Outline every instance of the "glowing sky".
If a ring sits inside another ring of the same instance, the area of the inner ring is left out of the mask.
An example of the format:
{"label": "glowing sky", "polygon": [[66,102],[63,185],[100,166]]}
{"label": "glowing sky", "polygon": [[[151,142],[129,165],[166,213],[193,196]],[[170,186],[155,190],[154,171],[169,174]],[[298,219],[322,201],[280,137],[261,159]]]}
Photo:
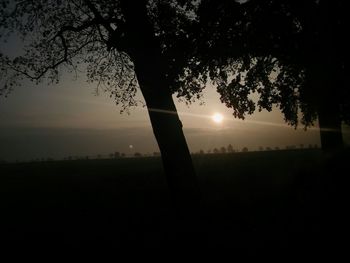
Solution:
{"label": "glowing sky", "polygon": [[[102,154],[106,155],[116,151],[123,152],[130,155],[136,152],[149,153],[159,151],[153,135],[146,108],[140,107],[130,109],[130,114],[119,114],[120,109],[107,94],[102,93],[98,96],[93,95],[95,86],[86,82],[83,71],[76,81],[72,75],[64,75],[59,84],[48,86],[44,83],[38,86],[27,84],[15,89],[13,93],[7,98],[0,97],[0,160],[28,160],[51,157],[60,159],[66,156],[81,156]],[[201,149],[205,151],[231,144],[237,150],[247,147],[251,150],[256,150],[260,147],[283,148],[289,145],[304,146],[320,144],[319,132],[317,127],[306,132],[301,127],[296,130],[286,125],[279,111],[275,110],[270,113],[265,111],[256,113],[242,121],[233,118],[232,111],[220,102],[218,95],[213,87],[208,86],[203,97],[204,106],[194,103],[189,107],[184,103],[179,102],[175,99],[179,114],[182,121],[186,138],[191,152],[197,152]],[[0,43],[0,49],[11,56],[20,55],[23,44],[14,36],[9,38],[7,43]],[[215,113],[223,114],[223,122],[214,122],[212,118]],[[350,133],[344,133],[347,142]],[[243,4],[246,0],[240,0]],[[139,99],[143,100],[140,94]]]}
{"label": "glowing sky", "polygon": [[[2,146],[0,152],[0,159],[11,160],[27,160],[44,157],[62,158],[69,155],[78,156],[105,154],[117,151],[132,154],[136,152],[151,153],[159,150],[153,135],[146,109],[141,106],[129,110],[131,115],[119,113],[120,109],[107,94],[102,93],[98,96],[94,96],[94,85],[86,83],[84,77],[74,81],[72,76],[65,76],[59,84],[50,86],[43,84],[38,86],[28,85],[18,88],[6,99],[0,97],[0,142]],[[230,110],[221,103],[215,89],[209,86],[204,94],[203,101],[206,105],[193,104],[189,107],[175,99],[180,117],[183,123],[185,134],[191,151],[196,152],[202,149],[206,151],[215,147],[219,148],[231,144],[238,150],[246,146],[251,150],[257,150],[260,146],[273,148],[278,147],[283,148],[288,145],[299,145],[319,144],[319,133],[316,128],[306,132],[301,128],[297,130],[284,124],[282,115],[276,110],[270,113],[266,112],[257,113],[248,117],[245,121],[234,119]],[[212,119],[213,113],[221,113],[224,118],[222,122],[216,124]],[[141,101],[143,96],[139,95]]]}

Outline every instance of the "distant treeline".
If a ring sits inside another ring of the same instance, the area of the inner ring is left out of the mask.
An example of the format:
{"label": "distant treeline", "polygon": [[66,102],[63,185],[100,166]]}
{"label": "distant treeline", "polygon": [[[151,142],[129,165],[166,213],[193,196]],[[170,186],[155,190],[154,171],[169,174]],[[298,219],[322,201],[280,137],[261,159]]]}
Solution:
{"label": "distant treeline", "polygon": [[[151,157],[160,157],[160,152],[146,153],[136,152],[131,154],[127,154],[123,152],[116,152],[108,154],[87,155],[83,156],[67,156],[62,159],[57,159],[49,157],[41,158],[36,158],[29,161],[30,162],[45,162],[55,161],[86,160],[111,159],[128,158]],[[278,147],[274,147],[266,146],[268,147],[259,146],[258,149],[251,150],[247,147],[239,148],[235,148],[230,144],[226,147],[224,146],[206,150],[201,149],[196,152],[192,152],[193,155],[198,155],[198,154],[202,155],[207,154],[225,154],[241,152],[257,151],[274,151],[283,150],[306,149],[317,149],[320,147],[316,144],[310,144],[305,146],[304,144],[294,145],[288,145],[283,148]],[[0,163],[7,163],[7,161],[0,159]],[[24,162],[22,161],[16,160],[15,162]]]}
{"label": "distant treeline", "polygon": [[[205,151],[201,149],[199,152],[195,152],[194,154],[216,154],[223,153],[221,154],[229,153],[242,152],[246,152],[251,151],[247,148],[249,147],[238,148],[234,148],[230,143],[227,147],[223,146],[218,148],[209,149]],[[301,145],[289,145],[285,146],[285,148],[266,146],[268,147],[259,146],[258,149],[260,151],[266,151],[281,150],[306,149],[317,149],[320,147],[316,144],[310,144],[306,146],[303,144],[299,144]],[[257,150],[252,150],[255,151]]]}

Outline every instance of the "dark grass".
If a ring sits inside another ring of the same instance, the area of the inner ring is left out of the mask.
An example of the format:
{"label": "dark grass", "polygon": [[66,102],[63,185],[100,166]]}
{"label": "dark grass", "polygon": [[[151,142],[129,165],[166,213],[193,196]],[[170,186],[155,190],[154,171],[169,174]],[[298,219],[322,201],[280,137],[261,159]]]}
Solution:
{"label": "dark grass", "polygon": [[195,248],[247,248],[253,251],[269,248],[278,249],[341,249],[343,244],[340,238],[344,233],[347,192],[345,186],[347,172],[341,169],[348,169],[349,154],[348,150],[335,154],[325,154],[318,150],[292,150],[286,151],[256,152],[193,156],[203,200],[199,209],[191,212],[181,213],[172,209],[160,158],[155,157],[106,160],[85,160],[11,164],[0,164],[0,179],[1,239],[7,246],[20,247],[50,247],[75,248],[79,247],[106,248],[140,247],[157,248],[182,247]]}

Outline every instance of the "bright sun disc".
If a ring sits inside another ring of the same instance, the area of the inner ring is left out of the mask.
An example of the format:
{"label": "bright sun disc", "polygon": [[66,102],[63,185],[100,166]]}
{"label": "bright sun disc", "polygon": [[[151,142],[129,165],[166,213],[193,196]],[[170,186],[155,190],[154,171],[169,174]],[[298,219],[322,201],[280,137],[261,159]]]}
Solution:
{"label": "bright sun disc", "polygon": [[212,116],[212,120],[216,123],[220,123],[222,122],[224,118],[222,114],[218,113],[216,113]]}

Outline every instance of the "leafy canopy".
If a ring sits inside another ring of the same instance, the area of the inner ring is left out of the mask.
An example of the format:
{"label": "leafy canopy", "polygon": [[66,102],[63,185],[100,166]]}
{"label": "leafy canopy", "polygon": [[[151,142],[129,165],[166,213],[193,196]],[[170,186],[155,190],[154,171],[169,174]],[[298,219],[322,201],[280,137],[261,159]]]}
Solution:
{"label": "leafy canopy", "polygon": [[[296,126],[301,115],[301,122],[306,126],[310,125],[316,118],[316,114],[319,109],[326,106],[330,100],[336,101],[341,111],[341,119],[349,122],[349,92],[345,87],[345,81],[346,71],[344,54],[346,53],[345,40],[346,10],[343,1],[311,0],[307,1],[297,0],[268,0],[224,1],[202,0],[197,13],[199,19],[200,33],[196,36],[197,46],[196,54],[198,69],[202,74],[208,74],[216,85],[221,97],[221,101],[234,110],[234,116],[241,118],[254,112],[256,108],[271,110],[273,105],[277,105],[284,114],[286,121],[290,124]],[[259,95],[259,99],[255,102],[251,96],[255,93]]]}
{"label": "leafy canopy", "polygon": [[[162,72],[166,75],[167,84],[173,92],[189,101],[200,97],[202,91],[210,80],[215,86],[221,97],[221,101],[231,108],[235,117],[244,118],[246,114],[252,114],[257,108],[271,110],[274,104],[280,108],[289,124],[297,126],[300,111],[302,115],[301,122],[306,126],[311,124],[316,118],[317,107],[324,102],[315,95],[319,88],[311,81],[310,72],[314,64],[326,64],[323,59],[333,65],[328,74],[334,77],[337,88],[335,94],[341,108],[343,121],[350,119],[347,114],[349,93],[344,87],[345,65],[343,53],[346,45],[342,43],[345,26],[345,11],[342,1],[262,0],[235,1],[231,0],[198,0],[194,1],[180,0],[134,0],[135,8],[141,3],[147,5],[148,17],[152,24],[162,58]],[[26,77],[36,82],[46,78],[57,83],[63,68],[77,72],[81,67],[85,67],[89,81],[97,82],[98,86],[111,93],[115,100],[126,107],[136,103],[134,98],[138,85],[134,64],[127,51],[133,40],[128,37],[125,25],[125,14],[122,8],[123,0],[116,1],[102,0],[32,0],[16,1],[0,0],[0,23],[1,37],[6,39],[11,34],[17,34],[24,43],[24,53],[14,59],[0,53],[1,65],[1,94],[7,94]],[[332,55],[322,57],[325,42],[329,51],[333,51]],[[147,53],[147,48],[137,44],[140,53]],[[260,95],[256,102],[252,98],[253,93]],[[332,31],[332,41],[329,41],[329,31]],[[323,18],[327,8],[327,20]],[[148,64],[152,68],[152,60]]]}
{"label": "leafy canopy", "polygon": [[[125,15],[121,7],[123,1],[95,0],[17,0],[13,1],[1,0],[0,23],[0,38],[6,41],[12,37],[17,38],[23,43],[23,54],[13,57],[0,53],[0,76],[1,82],[0,95],[8,95],[15,86],[21,85],[23,79],[27,78],[37,83],[47,79],[51,82],[57,82],[64,69],[77,74],[83,69],[85,70],[89,81],[98,83],[98,87],[111,93],[117,104],[121,104],[125,107],[136,104],[135,97],[138,86],[138,81],[135,72],[135,65],[126,51],[132,40],[126,38]],[[194,22],[193,5],[189,3],[179,3],[175,1],[158,1],[154,0],[147,3],[148,16],[154,27],[154,33],[158,40],[163,59],[167,80],[173,92],[177,92],[179,97],[185,97],[190,101],[196,93],[198,97],[203,85],[200,87],[192,85],[192,78],[184,68],[189,55],[184,52],[191,42],[188,31]],[[147,53],[147,48],[141,48],[140,53]],[[147,1],[134,1],[134,3],[142,3]],[[14,44],[20,46],[19,41]],[[152,61],[148,62],[152,68]]]}

